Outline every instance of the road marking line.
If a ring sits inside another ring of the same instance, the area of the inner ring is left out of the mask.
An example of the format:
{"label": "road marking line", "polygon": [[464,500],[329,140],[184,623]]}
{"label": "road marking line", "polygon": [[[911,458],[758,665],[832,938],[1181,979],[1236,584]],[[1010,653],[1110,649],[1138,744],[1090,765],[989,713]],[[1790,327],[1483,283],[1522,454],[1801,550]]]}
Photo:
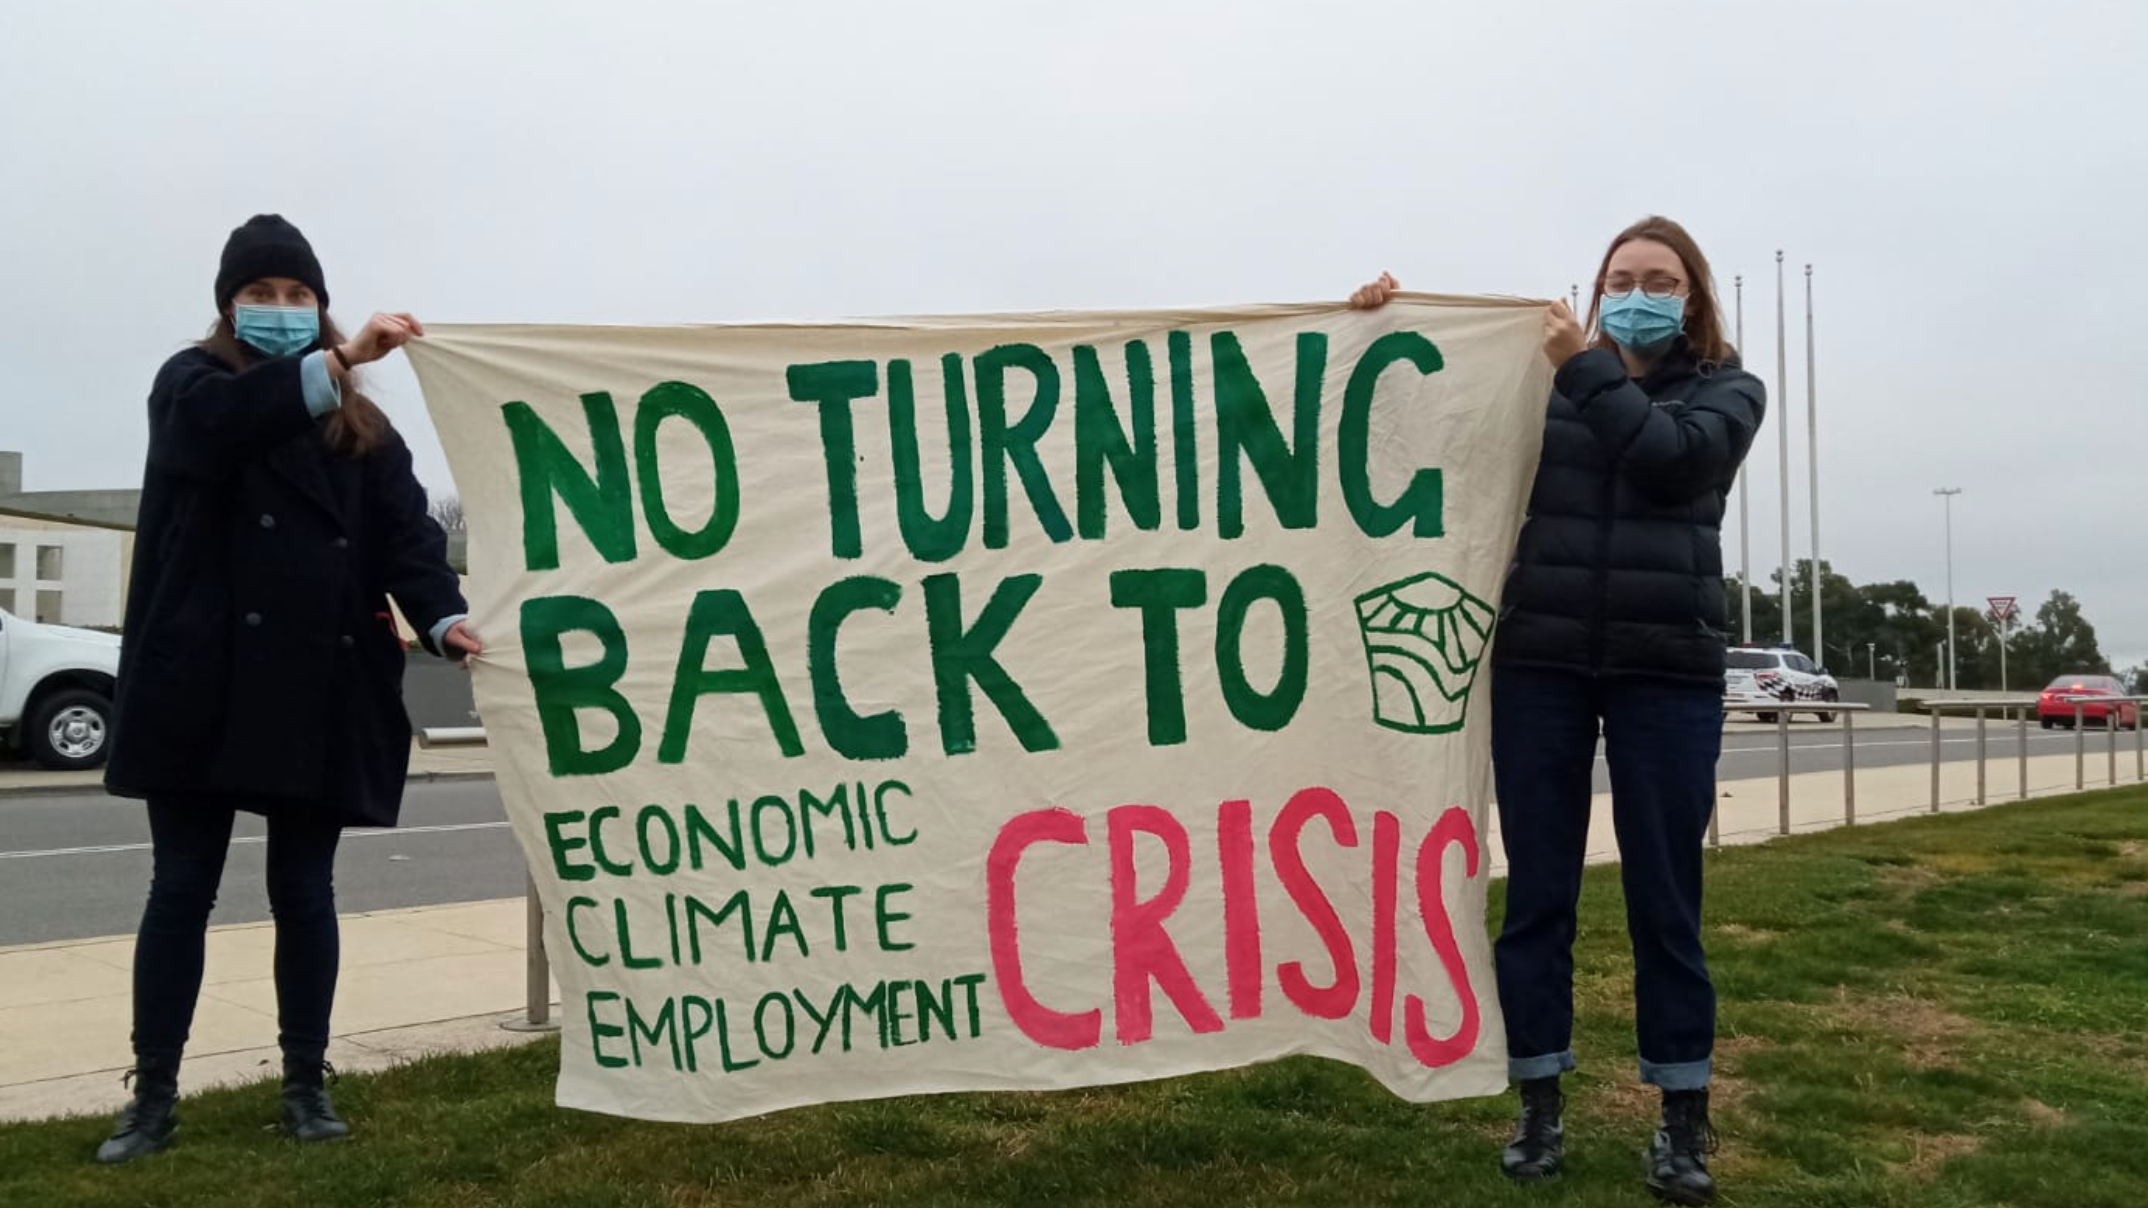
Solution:
{"label": "road marking line", "polygon": [[[350,830],[345,833],[345,839],[372,839],[421,834],[436,834],[501,829],[510,826],[507,821],[407,827],[388,829]],[[75,855],[131,853],[151,850],[151,843],[139,843],[95,845],[66,848],[0,852],[0,860]],[[232,839],[234,845],[258,845],[267,843],[267,836],[240,836]]]}

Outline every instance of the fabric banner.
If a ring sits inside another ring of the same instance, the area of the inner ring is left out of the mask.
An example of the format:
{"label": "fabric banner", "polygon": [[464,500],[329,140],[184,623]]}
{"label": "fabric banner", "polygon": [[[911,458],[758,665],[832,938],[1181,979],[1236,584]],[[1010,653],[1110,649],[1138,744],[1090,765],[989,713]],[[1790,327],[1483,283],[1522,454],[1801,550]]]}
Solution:
{"label": "fabric banner", "polygon": [[1373,313],[1321,306],[664,328],[439,325],[409,347],[469,520],[472,626],[488,645],[474,684],[512,826],[535,873],[565,1011],[560,1104],[661,1121],[718,1121],[819,1102],[924,1092],[1064,1088],[1155,1078],[1309,1053],[1356,1064],[1411,1101],[1495,1093],[1506,1077],[1484,916],[1490,778],[1485,657],[1536,458],[1548,388],[1537,302],[1408,295]]}

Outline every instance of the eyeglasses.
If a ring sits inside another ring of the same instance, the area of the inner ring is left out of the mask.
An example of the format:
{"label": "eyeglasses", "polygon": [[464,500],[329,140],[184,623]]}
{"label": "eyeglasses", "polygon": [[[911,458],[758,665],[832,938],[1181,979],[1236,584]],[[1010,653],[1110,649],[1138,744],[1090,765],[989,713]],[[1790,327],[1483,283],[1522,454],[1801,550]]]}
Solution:
{"label": "eyeglasses", "polygon": [[1683,283],[1680,279],[1667,275],[1653,275],[1639,281],[1629,275],[1619,274],[1608,277],[1605,281],[1603,293],[1606,298],[1619,299],[1629,296],[1637,286],[1649,297],[1661,299],[1672,297]]}

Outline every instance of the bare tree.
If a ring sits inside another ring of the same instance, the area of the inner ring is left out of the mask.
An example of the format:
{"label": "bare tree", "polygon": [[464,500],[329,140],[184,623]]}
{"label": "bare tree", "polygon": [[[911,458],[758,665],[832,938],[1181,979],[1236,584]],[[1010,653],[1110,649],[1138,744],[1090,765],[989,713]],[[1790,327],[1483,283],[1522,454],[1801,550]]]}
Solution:
{"label": "bare tree", "polygon": [[445,495],[432,500],[429,511],[432,518],[446,531],[451,533],[462,532],[467,528],[465,513],[458,496],[454,495]]}

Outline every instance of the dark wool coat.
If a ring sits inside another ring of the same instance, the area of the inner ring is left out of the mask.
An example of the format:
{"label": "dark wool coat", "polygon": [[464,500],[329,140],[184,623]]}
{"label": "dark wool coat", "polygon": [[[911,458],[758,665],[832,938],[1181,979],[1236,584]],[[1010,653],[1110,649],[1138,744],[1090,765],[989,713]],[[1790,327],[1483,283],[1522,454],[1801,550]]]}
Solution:
{"label": "dark wool coat", "polygon": [[407,773],[411,734],[402,699],[403,649],[388,612],[391,595],[420,634],[466,608],[405,444],[396,433],[366,457],[338,458],[304,404],[298,357],[268,358],[236,372],[208,351],[189,348],[162,366],[149,397],[150,441],[117,686],[107,789],[125,797],[191,797],[257,811],[317,810],[346,825],[394,825]]}

